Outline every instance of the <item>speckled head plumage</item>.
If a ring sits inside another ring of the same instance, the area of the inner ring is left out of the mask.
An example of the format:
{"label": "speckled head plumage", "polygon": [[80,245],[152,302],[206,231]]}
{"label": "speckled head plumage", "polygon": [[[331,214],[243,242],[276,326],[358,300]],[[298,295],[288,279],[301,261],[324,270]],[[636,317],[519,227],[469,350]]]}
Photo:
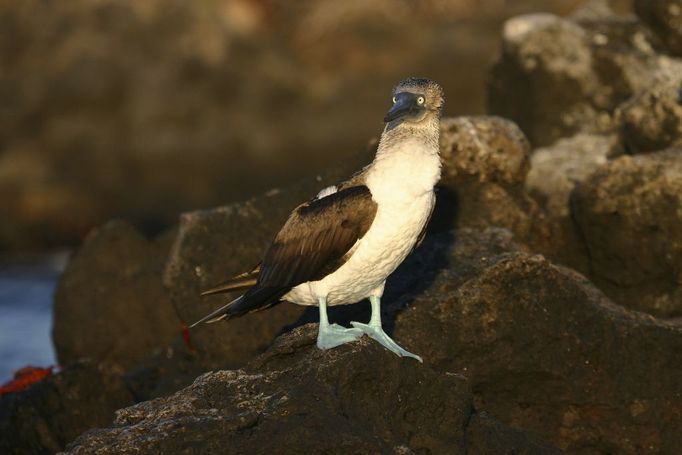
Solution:
{"label": "speckled head plumage", "polygon": [[445,101],[443,89],[439,84],[432,80],[425,78],[410,77],[402,80],[395,86],[392,92],[392,100],[393,104],[383,120],[387,123],[418,123],[429,117],[440,117],[441,112]]}
{"label": "speckled head plumage", "polygon": [[403,92],[407,92],[424,95],[425,97],[425,106],[430,109],[440,111],[445,103],[444,91],[439,84],[432,80],[425,78],[409,77],[397,83],[392,92],[394,96],[398,93]]}

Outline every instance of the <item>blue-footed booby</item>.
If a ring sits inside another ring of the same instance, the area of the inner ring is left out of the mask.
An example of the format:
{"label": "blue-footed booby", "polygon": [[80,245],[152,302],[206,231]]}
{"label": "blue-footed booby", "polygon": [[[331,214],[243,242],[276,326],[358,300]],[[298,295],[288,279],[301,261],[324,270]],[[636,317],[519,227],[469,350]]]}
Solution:
{"label": "blue-footed booby", "polygon": [[[440,178],[441,164],[439,152],[440,116],[444,102],[443,90],[436,82],[427,79],[409,78],[399,82],[392,91],[392,104],[384,119],[385,125],[374,161],[343,183],[323,189],[315,198],[296,207],[268,248],[260,264],[254,269],[202,294],[206,295],[245,289],[244,294],[195,323],[219,321],[268,308],[284,300],[301,305],[319,306],[320,319],[317,346],[321,349],[328,349],[353,341],[366,334],[397,355],[422,359],[402,348],[383,331],[381,319],[380,304],[386,280],[422,239],[435,204],[434,186]],[[352,329],[328,322],[327,306],[352,304],[367,298],[371,301],[372,314],[369,323],[352,322]]]}

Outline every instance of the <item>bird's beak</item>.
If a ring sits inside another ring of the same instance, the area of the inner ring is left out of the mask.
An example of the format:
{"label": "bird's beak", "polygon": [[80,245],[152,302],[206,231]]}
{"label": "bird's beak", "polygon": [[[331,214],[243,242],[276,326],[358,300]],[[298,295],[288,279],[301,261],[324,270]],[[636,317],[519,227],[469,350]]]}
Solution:
{"label": "bird's beak", "polygon": [[388,123],[406,116],[416,114],[422,109],[417,103],[417,97],[415,94],[403,92],[395,95],[395,101],[393,105],[389,110],[384,118],[384,122]]}

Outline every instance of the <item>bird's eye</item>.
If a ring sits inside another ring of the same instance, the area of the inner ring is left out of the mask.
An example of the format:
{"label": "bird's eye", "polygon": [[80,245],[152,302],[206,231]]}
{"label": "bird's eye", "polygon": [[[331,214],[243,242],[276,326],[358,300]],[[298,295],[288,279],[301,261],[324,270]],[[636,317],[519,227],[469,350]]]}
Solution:
{"label": "bird's eye", "polygon": [[420,105],[424,104],[425,100],[426,99],[422,96],[419,96],[417,100],[417,103]]}
{"label": "bird's eye", "polygon": [[394,96],[393,95],[392,100],[392,101],[394,105],[397,101],[396,97]]}

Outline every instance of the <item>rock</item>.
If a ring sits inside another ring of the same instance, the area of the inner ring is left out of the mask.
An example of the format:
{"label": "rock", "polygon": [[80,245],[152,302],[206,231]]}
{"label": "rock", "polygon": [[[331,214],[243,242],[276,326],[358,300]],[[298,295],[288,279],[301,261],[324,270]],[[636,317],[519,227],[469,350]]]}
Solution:
{"label": "rock", "polygon": [[[530,147],[524,135],[514,123],[497,117],[449,117],[441,121],[441,153],[443,161],[443,176],[439,184],[438,203],[453,207],[448,217],[455,217],[448,228],[452,228],[452,222],[458,227],[469,227],[483,229],[490,226],[506,227],[521,239],[528,239],[534,227],[531,218],[537,214],[537,205],[523,192],[523,185],[530,166]],[[440,215],[436,213],[432,222],[438,225]]]}
{"label": "rock", "polygon": [[682,223],[682,149],[670,150],[631,157],[622,157],[606,164],[578,187],[573,194],[573,215],[589,250],[592,277],[603,290],[617,301],[630,307],[657,315],[670,317],[682,315],[682,231],[680,227]]}
{"label": "rock", "polygon": [[650,152],[664,149],[673,146],[682,145],[682,106],[680,102],[680,88],[682,84],[682,73],[678,72],[665,83],[658,84],[641,93],[619,107],[618,114],[621,125],[621,139],[626,150],[630,153]]}
{"label": "rock", "polygon": [[196,354],[192,345],[187,345],[184,340],[177,339],[168,345],[152,351],[135,365],[127,370],[121,377],[137,402],[145,401],[162,396],[170,395],[191,384],[195,378],[209,369]]}
{"label": "rock", "polygon": [[53,337],[59,362],[64,366],[82,358],[90,358],[97,362],[105,362],[121,372],[135,365],[155,348],[164,347],[175,337],[180,336],[181,326],[163,287],[161,277],[173,234],[150,242],[128,224],[120,221],[113,221],[90,234],[78,252],[74,254],[59,281],[55,296]]}
{"label": "rock", "polygon": [[545,229],[531,239],[533,250],[541,253],[553,261],[573,268],[583,273],[589,273],[589,261],[584,243],[570,217],[570,193],[576,185],[587,177],[612,156],[622,152],[616,134],[593,134],[582,133],[560,140],[550,146],[536,149],[531,158],[531,169],[525,184],[527,192],[538,202],[545,216],[539,219]]}
{"label": "rock", "polygon": [[585,102],[600,84],[592,66],[591,52],[588,32],[573,21],[544,13],[515,17],[506,22],[503,29],[501,54],[491,70],[488,86],[489,93],[488,106],[490,112],[513,120],[521,127],[534,145],[547,145],[560,137],[568,135],[581,129],[583,122],[595,125],[607,123],[609,118]]}
{"label": "rock", "polygon": [[368,339],[327,352],[315,348],[316,326],[307,324],[277,340],[271,349],[242,370],[210,372],[200,377],[189,387],[169,397],[147,402],[119,411],[114,427],[86,433],[69,446],[69,453],[204,453],[208,451],[262,454],[271,453],[466,453],[469,447],[477,447],[484,454],[487,447],[503,447],[516,453],[540,454],[559,453],[556,449],[535,441],[477,414],[472,407],[472,396],[465,378],[457,375],[436,372],[418,363],[399,358]]}
{"label": "rock", "polygon": [[569,202],[570,194],[576,184],[582,181],[598,168],[606,162],[609,157],[617,153],[619,148],[617,137],[613,135],[580,134],[557,141],[554,145],[536,149],[532,154],[530,170],[525,184],[528,192],[543,204],[544,210],[552,216],[566,218],[570,212]]}
{"label": "rock", "polygon": [[673,55],[682,56],[682,2],[679,0],[634,0],[634,10],[643,22],[651,27],[655,34],[660,37],[666,51]]}
{"label": "rock", "polygon": [[647,29],[630,16],[617,17],[607,8],[589,4],[569,18],[562,18],[548,14],[533,14],[516,17],[505,22],[501,55],[492,68],[488,86],[489,96],[488,101],[489,111],[516,121],[534,146],[547,146],[559,139],[578,133],[604,133],[612,131],[616,126],[614,112],[620,104],[682,69],[682,62],[656,53],[654,49],[655,39]]}
{"label": "rock", "polygon": [[121,379],[109,372],[90,363],[82,363],[70,367],[32,386],[25,391],[0,397],[0,453],[11,454],[53,453],[64,449],[67,443],[89,428],[111,425],[116,409],[133,404],[133,398]]}
{"label": "rock", "polygon": [[492,182],[516,188],[523,183],[530,168],[530,145],[518,126],[511,121],[498,117],[486,116],[466,117],[445,118],[441,119],[441,155],[443,163],[443,180],[447,182],[471,179],[480,182]]}
{"label": "rock", "polygon": [[681,444],[679,403],[682,399],[681,366],[677,360],[682,344],[682,325],[678,322],[666,322],[615,305],[583,277],[568,269],[555,266],[539,256],[513,253],[488,258],[489,265],[478,275],[462,284],[460,278],[445,268],[425,293],[416,296],[409,309],[397,316],[394,335],[413,351],[423,356],[425,364],[439,371],[457,372],[469,378],[477,408],[489,411],[504,424],[535,432],[570,453],[620,453],[674,453]]}

